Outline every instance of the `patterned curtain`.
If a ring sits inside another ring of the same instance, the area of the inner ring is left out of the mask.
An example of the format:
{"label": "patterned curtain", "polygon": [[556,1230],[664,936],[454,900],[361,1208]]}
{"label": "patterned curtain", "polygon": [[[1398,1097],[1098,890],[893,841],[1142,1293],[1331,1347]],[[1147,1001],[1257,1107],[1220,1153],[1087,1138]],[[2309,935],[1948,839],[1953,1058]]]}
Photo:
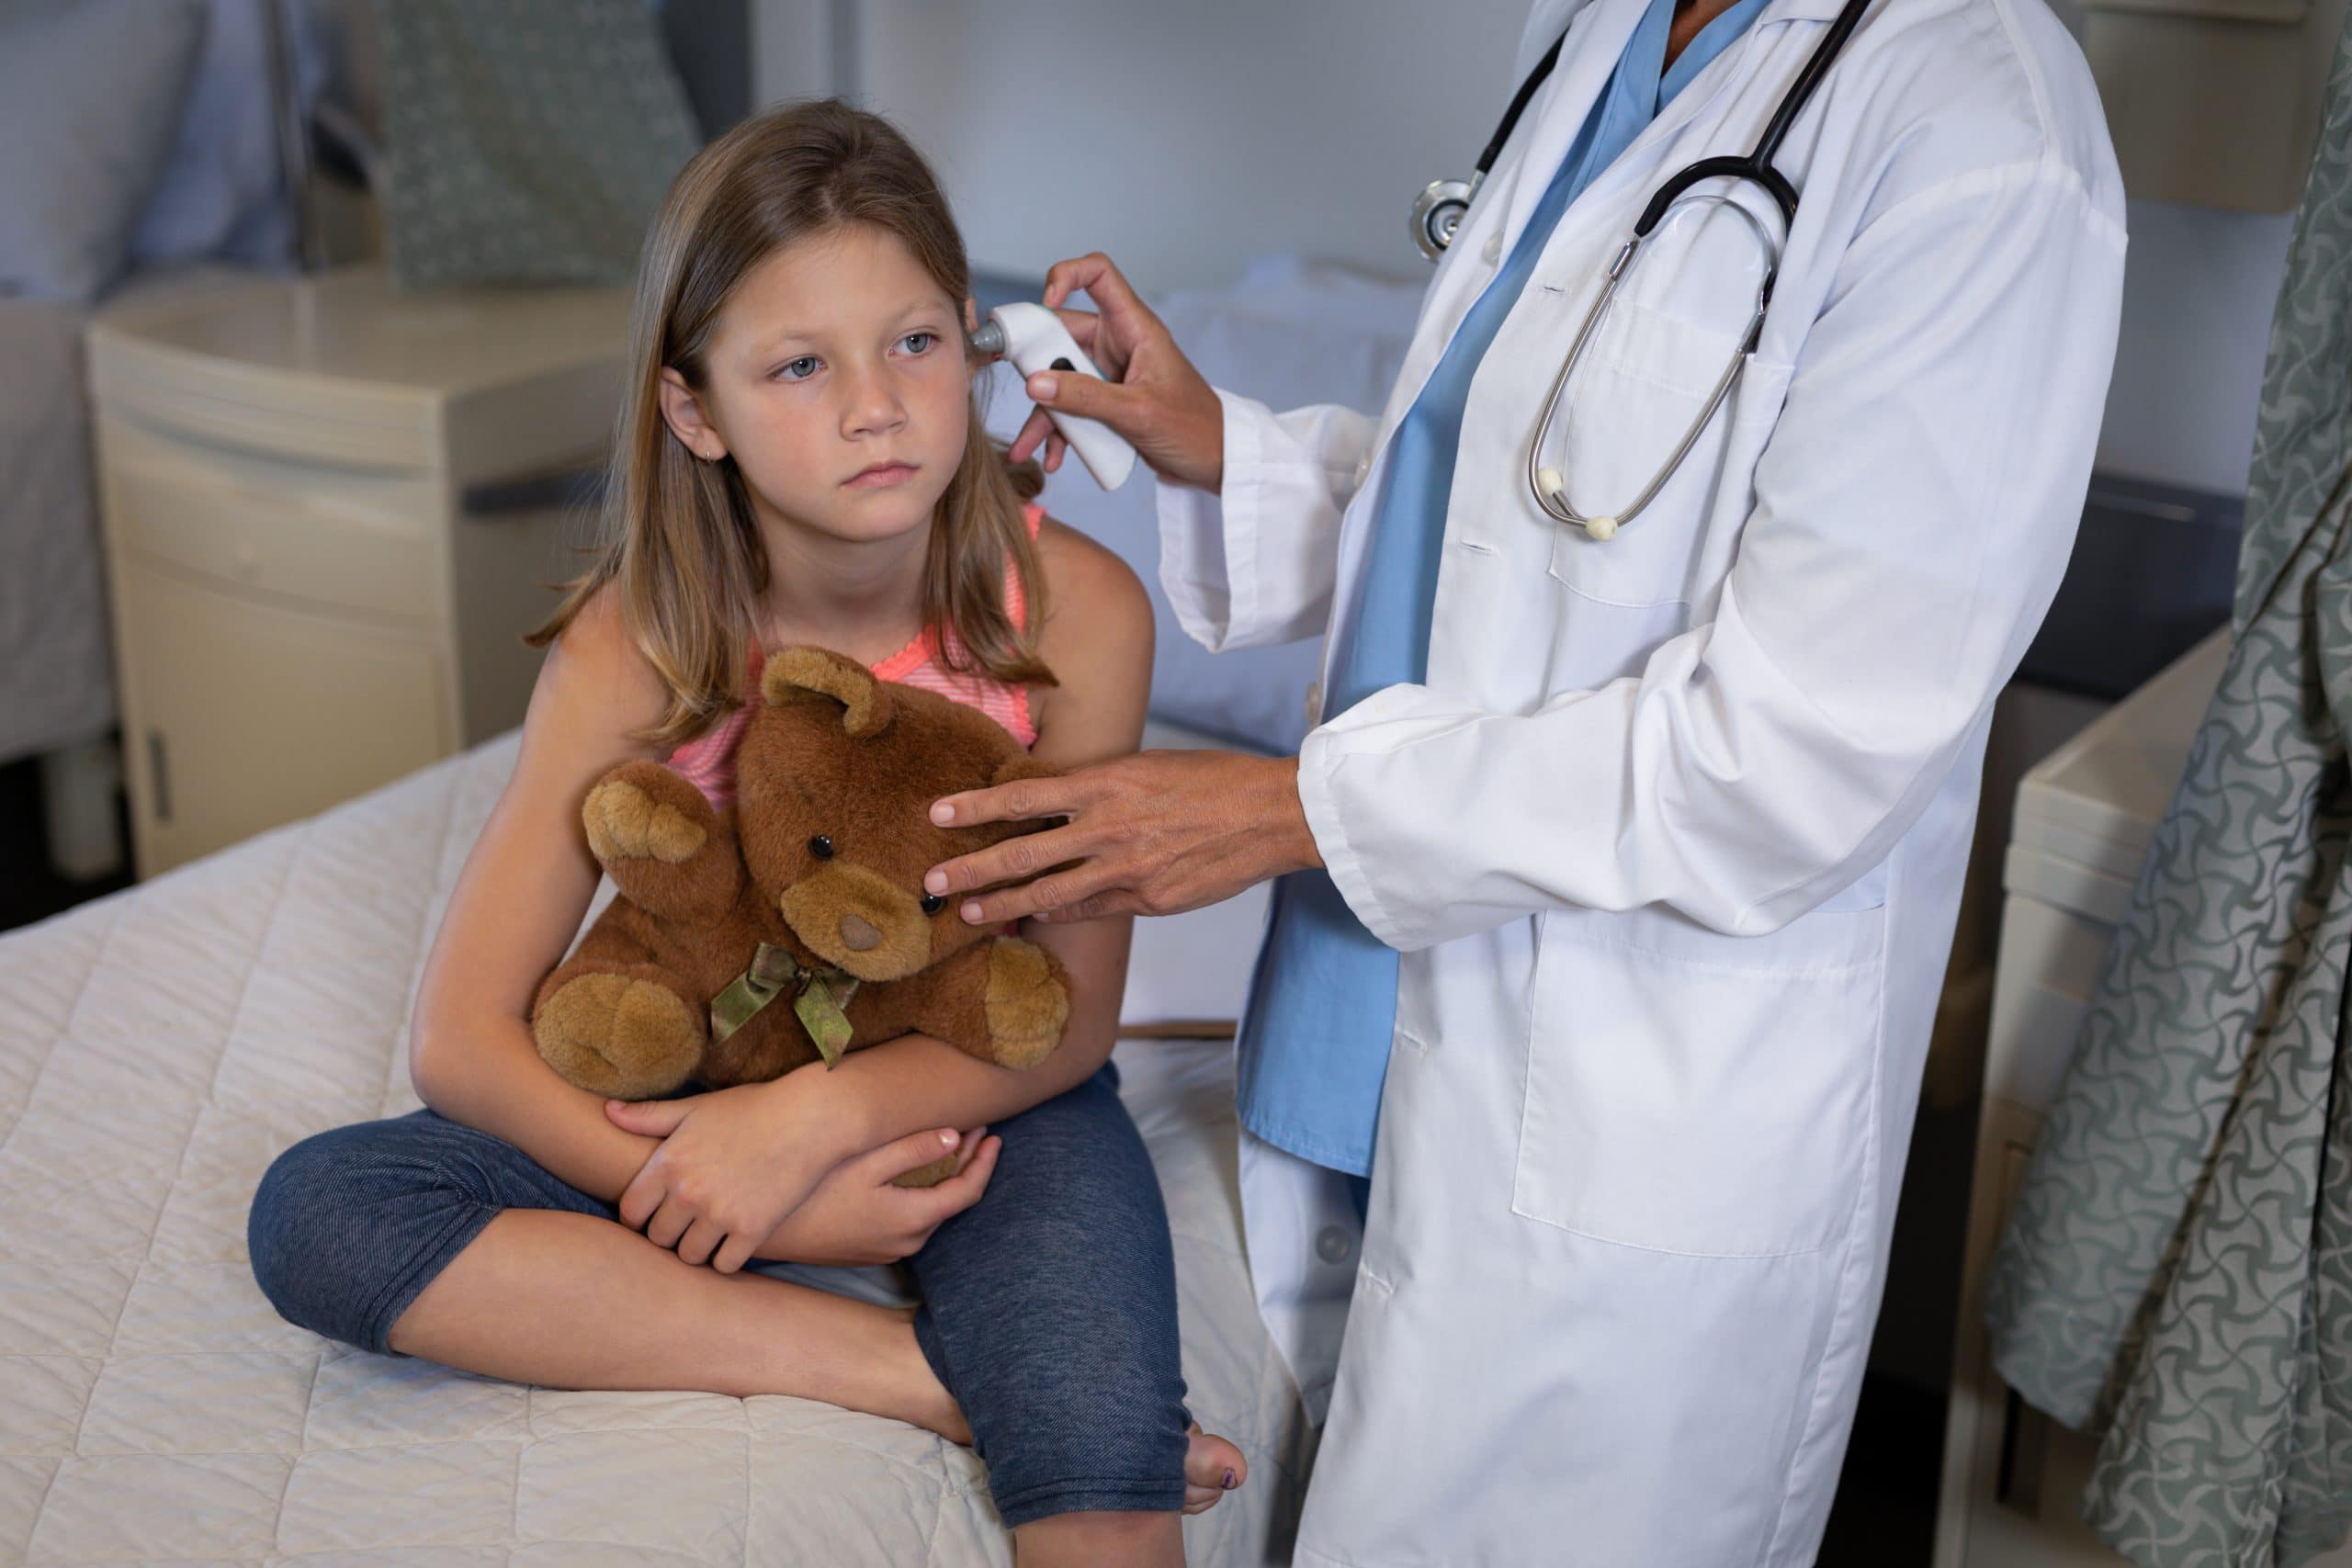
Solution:
{"label": "patterned curtain", "polygon": [[2269,342],[2237,585],[2231,655],[2105,968],[1993,1269],[1987,1309],[1997,1371],[2028,1402],[2102,1438],[2083,1512],[2103,1540],[2143,1568],[2294,1565],[2341,1542],[2352,1522],[2352,1057],[2346,1055],[2346,953],[2352,951],[2352,778],[2346,744],[2352,720],[2352,31],[2339,45],[2319,140]]}
{"label": "patterned curtain", "polygon": [[380,51],[385,178],[379,197],[392,279],[402,289],[482,285],[629,283],[646,231],[673,177],[701,144],[685,96],[643,0],[376,0],[373,12]]}

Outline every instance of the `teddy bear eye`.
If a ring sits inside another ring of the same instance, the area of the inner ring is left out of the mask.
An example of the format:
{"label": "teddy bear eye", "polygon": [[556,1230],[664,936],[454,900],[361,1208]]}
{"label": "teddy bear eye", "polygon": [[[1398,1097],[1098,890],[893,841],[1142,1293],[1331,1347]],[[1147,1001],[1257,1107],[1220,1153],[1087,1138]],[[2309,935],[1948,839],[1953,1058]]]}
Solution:
{"label": "teddy bear eye", "polygon": [[926,893],[920,900],[922,910],[926,915],[935,914],[944,907],[944,899],[943,896]]}
{"label": "teddy bear eye", "polygon": [[808,841],[808,850],[813,856],[820,860],[831,860],[836,852],[833,843],[828,835],[820,834],[812,837]]}

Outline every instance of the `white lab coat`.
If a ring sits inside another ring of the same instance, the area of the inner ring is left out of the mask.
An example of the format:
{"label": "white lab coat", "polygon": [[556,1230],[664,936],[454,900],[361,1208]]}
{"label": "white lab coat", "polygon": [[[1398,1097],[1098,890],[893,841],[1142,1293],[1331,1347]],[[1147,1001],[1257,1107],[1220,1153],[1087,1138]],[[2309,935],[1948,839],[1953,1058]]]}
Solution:
{"label": "white lab coat", "polygon": [[[1446,520],[1426,684],[1389,687],[1306,736],[1299,784],[1313,835],[1351,908],[1403,957],[1368,1225],[1360,1239],[1338,1181],[1253,1142],[1242,1175],[1251,1260],[1269,1324],[1326,1427],[1296,1551],[1311,1568],[1555,1563],[1703,1568],[1810,1562],[1834,1491],[1877,1305],[1903,1160],[1973,826],[1987,717],[2061,580],[2086,488],[2118,330],[2123,198],[2095,91],[2074,43],[2037,0],[1883,0],[1863,21],[1778,156],[1802,197],[1758,350],[1733,395],[1653,506],[1606,544],[1546,520],[1523,483],[1535,414],[1615,248],[1660,180],[1697,158],[1749,149],[1838,7],[1836,0],[1776,0],[1566,211],[1471,387]],[[1222,495],[1162,486],[1163,578],[1184,626],[1212,649],[1325,634],[1355,592],[1390,433],[1521,227],[1618,56],[1645,0],[1541,0],[1523,37],[1512,85],[1575,13],[1566,46],[1433,277],[1398,381],[1380,419],[1329,407],[1278,414],[1227,390]],[[1570,499],[1587,513],[1622,510],[1703,401],[1753,306],[1756,248],[1736,216],[1673,222],[1632,275],[1579,381],[1565,441]]]}

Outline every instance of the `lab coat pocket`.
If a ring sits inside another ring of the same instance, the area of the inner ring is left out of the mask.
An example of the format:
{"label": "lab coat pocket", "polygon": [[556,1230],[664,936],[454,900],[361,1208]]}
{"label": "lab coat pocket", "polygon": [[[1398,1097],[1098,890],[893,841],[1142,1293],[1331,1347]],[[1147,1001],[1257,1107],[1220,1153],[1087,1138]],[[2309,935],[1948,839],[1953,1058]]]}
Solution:
{"label": "lab coat pocket", "polygon": [[[1553,532],[1550,574],[1586,599],[1630,606],[1696,601],[1728,560],[1728,548],[1711,548],[1711,541],[1734,537],[1747,510],[1755,464],[1778,414],[1791,373],[1788,366],[1750,355],[1724,400],[1691,434],[1740,344],[1738,333],[1702,325],[1630,301],[1613,303],[1567,385],[1547,448],[1537,459],[1561,470],[1567,503],[1583,516],[1621,519],[1611,537],[1545,517]],[[1627,519],[1643,492],[1672,463],[1657,492]],[[1687,436],[1690,449],[1674,459]]]}
{"label": "lab coat pocket", "polygon": [[1512,1208],[1522,1216],[1628,1247],[1705,1257],[1767,1257],[1815,1251],[1838,1235],[1852,1212],[1871,1127],[1881,1025],[1884,909],[1844,897],[1765,937],[1726,937],[1664,910],[1547,912],[1542,929]]}

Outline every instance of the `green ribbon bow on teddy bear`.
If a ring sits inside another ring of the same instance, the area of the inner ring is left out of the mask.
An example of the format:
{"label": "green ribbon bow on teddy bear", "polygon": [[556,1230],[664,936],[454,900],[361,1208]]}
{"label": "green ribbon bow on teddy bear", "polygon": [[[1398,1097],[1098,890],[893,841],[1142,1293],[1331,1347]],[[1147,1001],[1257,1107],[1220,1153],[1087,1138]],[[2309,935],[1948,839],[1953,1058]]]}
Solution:
{"label": "green ribbon bow on teddy bear", "polygon": [[854,1032],[843,1010],[857,988],[858,980],[842,969],[802,964],[788,950],[763,942],[759,944],[750,965],[713,999],[709,1012],[714,1041],[725,1040],[784,991],[794,990],[793,1011],[831,1070],[844,1053]]}

